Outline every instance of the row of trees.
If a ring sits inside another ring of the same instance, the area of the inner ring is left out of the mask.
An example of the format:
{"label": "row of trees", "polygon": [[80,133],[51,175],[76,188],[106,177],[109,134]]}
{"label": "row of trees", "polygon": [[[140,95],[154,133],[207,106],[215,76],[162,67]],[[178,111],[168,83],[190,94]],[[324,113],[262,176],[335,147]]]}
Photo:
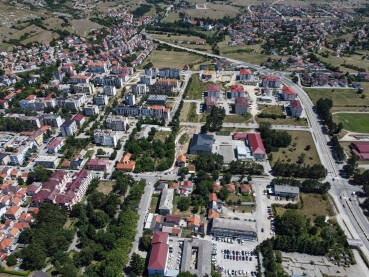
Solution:
{"label": "row of trees", "polygon": [[332,185],[328,182],[323,183],[313,179],[307,179],[302,181],[292,178],[276,178],[272,180],[271,185],[286,185],[299,187],[301,192],[308,193],[316,193],[323,194],[327,193],[330,189]]}
{"label": "row of trees", "polygon": [[326,98],[322,98],[317,101],[316,108],[316,110],[319,116],[324,122],[324,123],[327,127],[329,135],[332,136],[331,139],[333,150],[336,155],[337,160],[341,161],[345,159],[344,151],[342,147],[339,143],[338,139],[336,135],[342,130],[343,126],[341,122],[337,125],[333,120],[333,119],[332,115],[330,111],[333,105],[332,100]]}
{"label": "row of trees", "polygon": [[327,171],[324,166],[320,164],[311,165],[305,165],[288,163],[277,161],[274,165],[272,169],[273,169],[273,174],[277,176],[286,177],[307,178],[314,179],[318,179],[326,177],[327,173]]}
{"label": "row of trees", "polygon": [[236,161],[232,161],[229,165],[229,172],[233,174],[246,175],[262,175],[264,172],[264,168],[262,165],[255,162],[249,162],[237,160]]}

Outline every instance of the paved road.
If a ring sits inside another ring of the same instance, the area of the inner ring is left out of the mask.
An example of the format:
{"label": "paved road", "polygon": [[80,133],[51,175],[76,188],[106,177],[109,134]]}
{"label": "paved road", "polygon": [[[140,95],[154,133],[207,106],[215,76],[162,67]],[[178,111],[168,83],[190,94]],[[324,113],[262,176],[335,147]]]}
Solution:
{"label": "paved road", "polygon": [[[286,125],[285,125],[272,125],[272,129],[280,130],[284,130],[303,131],[311,131],[311,128],[307,126]],[[242,128],[256,129],[259,128],[259,124],[255,123],[223,123],[222,127]],[[180,122],[181,127],[182,126],[201,126],[205,123],[189,122]]]}
{"label": "paved road", "polygon": [[[347,206],[350,208],[343,208],[343,206],[339,199],[340,195],[344,194],[348,195],[353,188],[346,179],[341,178],[339,175],[339,168],[342,166],[336,162],[328,145],[330,139],[327,134],[325,134],[319,120],[313,110],[313,104],[304,90],[289,79],[285,77],[286,72],[276,72],[260,66],[229,58],[180,46],[160,40],[154,39],[153,40],[161,44],[166,44],[173,47],[206,56],[220,59],[224,58],[237,65],[242,65],[257,70],[263,75],[267,75],[274,74],[281,78],[281,81],[287,85],[293,87],[297,93],[303,105],[309,121],[313,138],[322,163],[328,170],[327,180],[331,181],[333,185],[330,193],[337,205],[340,215],[345,222],[345,226],[341,226],[344,230],[349,229],[353,237],[362,241],[364,247],[360,247],[368,258],[369,256],[369,242],[368,238],[369,234],[369,223],[359,206],[354,204]],[[150,35],[143,30],[143,33],[150,39]]]}

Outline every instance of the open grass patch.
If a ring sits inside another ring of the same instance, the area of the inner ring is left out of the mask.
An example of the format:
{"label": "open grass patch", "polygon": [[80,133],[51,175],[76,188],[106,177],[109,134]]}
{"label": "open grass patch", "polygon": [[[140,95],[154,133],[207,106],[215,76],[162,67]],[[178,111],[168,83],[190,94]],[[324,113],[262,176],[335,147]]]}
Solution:
{"label": "open grass patch", "polygon": [[115,182],[113,181],[106,181],[102,180],[101,182],[100,180],[98,187],[97,186],[97,191],[104,193],[105,195],[109,194],[112,190]]}
{"label": "open grass patch", "polygon": [[197,114],[196,109],[197,109],[197,105],[196,103],[192,103],[184,102],[180,114],[180,122],[205,122],[205,115],[201,114]]}
{"label": "open grass patch", "polygon": [[[308,218],[312,219],[312,223],[316,216],[334,216],[334,211],[329,199],[328,194],[322,194],[324,195],[312,193],[300,193],[300,199],[299,197],[298,207],[297,211]],[[274,209],[277,215],[282,216],[287,209],[283,206],[278,205],[274,205]]]}
{"label": "open grass patch", "polygon": [[156,211],[157,206],[159,201],[159,195],[155,194],[153,194],[151,200],[150,204],[150,208],[149,212],[151,213],[155,213]]}
{"label": "open grass patch", "polygon": [[249,113],[245,115],[226,115],[223,121],[225,123],[247,123],[251,122],[252,118],[251,114]]}
{"label": "open grass patch", "polygon": [[309,165],[320,164],[320,160],[312,137],[310,132],[304,131],[286,131],[291,135],[292,139],[291,144],[286,148],[281,148],[276,152],[271,152],[269,155],[269,159],[271,159],[271,166],[273,166],[278,160],[284,162],[292,163],[296,163],[299,161],[305,164]]}
{"label": "open grass patch", "polygon": [[193,100],[200,99],[202,98],[202,94],[207,88],[210,83],[206,83],[201,81],[199,77],[199,74],[194,74],[190,79],[185,92],[185,99],[189,99]]}
{"label": "open grass patch", "polygon": [[[364,105],[369,106],[369,88],[363,85],[363,90],[362,94],[358,94],[356,89],[345,89],[323,88],[303,88],[307,93],[314,104],[321,98],[326,98],[331,99],[333,103],[333,107],[348,107],[352,106],[359,107],[363,107]],[[363,94],[365,98],[361,98]]]}
{"label": "open grass patch", "polygon": [[159,140],[163,142],[165,142],[165,139],[168,137],[171,132],[167,131],[157,131],[154,136],[154,140]]}
{"label": "open grass patch", "polygon": [[152,66],[159,68],[166,67],[170,64],[170,67],[182,69],[185,65],[190,64],[196,63],[197,62],[202,61],[203,57],[202,56],[183,51],[184,52],[176,51],[158,50],[154,50],[149,56],[149,57],[144,64],[150,62],[154,65]]}
{"label": "open grass patch", "polygon": [[361,113],[363,114],[355,113],[338,113],[333,115],[333,117],[336,122],[342,122],[343,125],[345,130],[361,133],[369,133],[369,113]]}

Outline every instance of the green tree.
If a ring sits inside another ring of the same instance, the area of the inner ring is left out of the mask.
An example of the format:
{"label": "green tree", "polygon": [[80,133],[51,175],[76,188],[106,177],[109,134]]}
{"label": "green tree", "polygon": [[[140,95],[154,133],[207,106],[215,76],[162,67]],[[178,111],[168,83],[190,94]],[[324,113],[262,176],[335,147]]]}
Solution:
{"label": "green tree", "polygon": [[177,208],[181,211],[185,211],[189,209],[190,203],[190,199],[187,197],[181,197],[178,202],[177,204]]}
{"label": "green tree", "polygon": [[15,255],[13,254],[11,255],[9,255],[6,260],[7,265],[11,267],[17,264],[17,259]]}
{"label": "green tree", "polygon": [[143,258],[139,255],[133,252],[130,264],[130,266],[133,272],[138,275],[142,275],[145,268],[145,259]]}

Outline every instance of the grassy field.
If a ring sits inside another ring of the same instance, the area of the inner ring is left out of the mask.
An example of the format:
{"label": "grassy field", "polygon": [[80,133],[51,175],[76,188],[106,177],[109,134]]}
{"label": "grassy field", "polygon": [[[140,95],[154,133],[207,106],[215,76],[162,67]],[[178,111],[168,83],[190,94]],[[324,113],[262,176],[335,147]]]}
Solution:
{"label": "grassy field", "polygon": [[199,78],[199,74],[195,74],[193,75],[192,75],[191,79],[187,86],[186,91],[186,98],[184,99],[195,100],[200,99],[202,98],[202,94],[207,88],[210,83],[206,83],[201,81]]}
{"label": "grassy field", "polygon": [[314,104],[321,98],[327,98],[333,100],[333,106],[338,107],[344,107],[351,106],[362,107],[365,105],[369,106],[369,88],[367,84],[363,85],[364,90],[362,94],[366,98],[362,98],[358,93],[357,95],[357,90],[353,89],[343,89],[325,88],[321,89],[307,88],[303,88],[308,94],[310,98]]}
{"label": "grassy field", "polygon": [[192,103],[184,102],[180,114],[180,122],[205,122],[205,115],[196,113],[196,103]]}
{"label": "grassy field", "polygon": [[154,136],[154,140],[159,140],[163,142],[164,142],[167,137],[168,137],[171,132],[167,131],[157,131]]}
{"label": "grassy field", "polygon": [[219,43],[218,44],[219,49],[222,56],[226,56],[227,57],[236,59],[251,63],[258,64],[259,64],[263,63],[267,61],[268,57],[267,55],[261,54],[261,44],[249,45],[232,46],[228,46],[228,43],[231,39],[227,36],[225,40]]}
{"label": "grassy field", "polygon": [[152,197],[150,204],[150,207],[149,212],[151,213],[155,213],[157,205],[159,201],[159,195],[155,194],[153,194]]}
{"label": "grassy field", "polygon": [[188,48],[201,50],[206,52],[207,51],[211,51],[211,47],[210,45],[205,43],[204,45],[190,44],[183,44],[182,42],[186,40],[186,41],[190,41],[201,42],[199,41],[205,42],[205,40],[197,36],[183,35],[176,35],[170,34],[169,36],[165,34],[152,34],[151,36],[154,38],[171,43],[186,47]]}
{"label": "grassy field", "polygon": [[226,115],[224,121],[222,122],[227,123],[248,123],[252,121],[251,113],[246,115]]}
{"label": "grassy field", "polygon": [[345,130],[361,133],[369,133],[369,113],[357,114],[359,113],[338,113],[333,115],[333,117],[336,122],[342,122]]}
{"label": "grassy field", "polygon": [[[218,19],[222,18],[226,16],[233,17],[237,16],[240,12],[240,9],[237,7],[229,5],[218,4],[207,2],[206,5],[206,9],[182,9],[179,11],[185,13],[187,17],[188,16],[194,18],[207,18]],[[195,3],[202,4],[198,2],[197,2]]]}
{"label": "grassy field", "polygon": [[[303,126],[307,126],[308,124],[307,120],[303,118],[275,118],[277,119],[269,118],[260,118],[256,115],[255,119],[257,123],[266,122],[268,122],[274,125],[292,125]],[[281,115],[285,114],[284,113],[281,106],[275,105],[259,105],[259,109],[261,110],[261,113],[270,114]]]}
{"label": "grassy field", "polygon": [[167,51],[163,50],[154,50],[149,56],[148,58],[143,65],[149,63],[147,62],[152,62],[153,66],[158,68],[171,66],[170,67],[182,69],[184,65],[197,63],[202,61],[204,57],[198,56],[200,55],[191,54],[187,52]]}
{"label": "grassy field", "polygon": [[292,136],[292,142],[288,148],[280,148],[278,152],[272,152],[272,160],[271,165],[273,166],[278,160],[286,162],[296,163],[301,155],[304,155],[304,163],[311,165],[319,163],[320,165],[320,160],[318,154],[316,150],[315,145],[310,132],[304,131],[286,131]]}
{"label": "grassy field", "polygon": [[[311,194],[300,193],[300,207],[297,211],[307,217],[313,220],[316,216],[333,216],[334,212],[331,204],[329,199],[329,195]],[[280,206],[276,206],[276,211],[278,215],[282,215],[286,209]]]}
{"label": "grassy field", "polygon": [[[358,72],[354,70],[343,66],[341,65],[343,64],[348,64],[357,66],[357,67],[365,69],[365,71],[369,71],[368,63],[366,59],[361,59],[364,57],[361,55],[355,55],[357,54],[347,57],[341,56],[339,57],[330,55],[327,58],[322,56],[318,55],[319,59],[334,66],[338,66],[339,67],[339,71],[344,72]],[[363,51],[362,50],[361,54],[365,55],[369,54]]]}
{"label": "grassy field", "polygon": [[97,186],[97,191],[101,192],[107,195],[108,194],[112,191],[114,183],[114,181],[100,181],[98,187]]}

